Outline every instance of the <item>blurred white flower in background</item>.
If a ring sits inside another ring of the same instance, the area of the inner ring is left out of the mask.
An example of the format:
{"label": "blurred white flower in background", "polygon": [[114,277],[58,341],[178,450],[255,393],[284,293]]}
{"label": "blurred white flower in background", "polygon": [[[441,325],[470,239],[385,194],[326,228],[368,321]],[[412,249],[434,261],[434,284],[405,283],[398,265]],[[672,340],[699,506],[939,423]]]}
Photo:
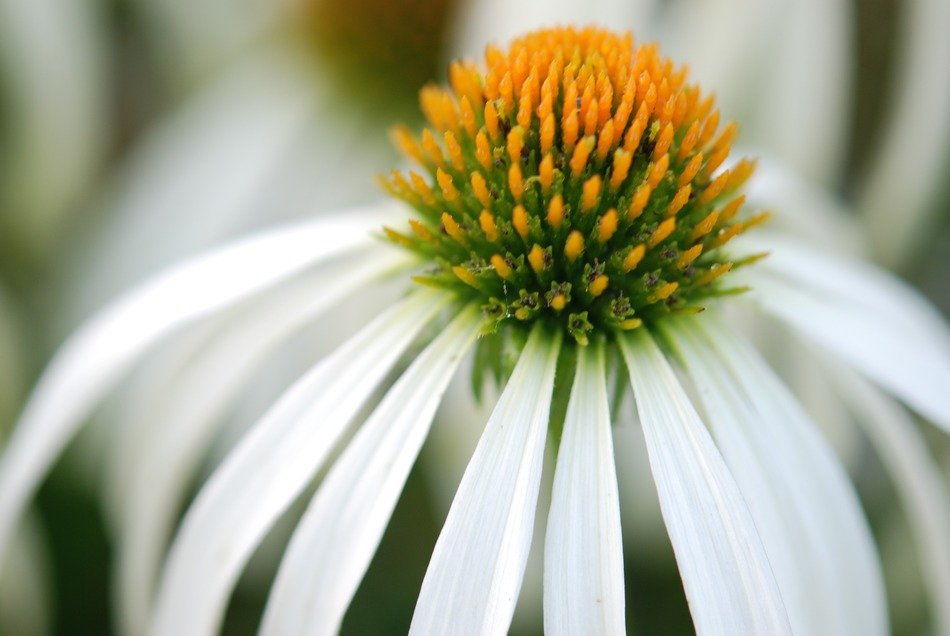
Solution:
{"label": "blurred white flower in background", "polygon": [[52,621],[51,608],[55,606],[55,599],[50,599],[49,578],[50,570],[47,555],[46,537],[31,514],[25,520],[12,540],[9,550],[9,559],[4,563],[0,580],[0,633],[21,636],[39,636],[49,633]]}
{"label": "blurred white flower in background", "polygon": [[25,366],[23,346],[23,331],[18,318],[13,312],[13,305],[6,296],[0,291],[0,377],[2,381],[0,385],[0,439],[5,439],[8,427],[19,409],[19,404],[26,387]]}
{"label": "blurred white flower in background", "polygon": [[24,266],[49,255],[69,217],[81,211],[81,203],[101,171],[111,143],[107,37],[101,5],[93,0],[3,0],[0,4],[0,94],[4,107],[0,127],[0,243],[4,267],[10,267],[18,258]]}
{"label": "blurred white flower in background", "polygon": [[950,4],[944,0],[915,0],[898,4],[901,10],[898,21],[899,51],[893,76],[896,90],[887,97],[890,116],[883,134],[875,145],[856,195],[857,207],[868,226],[871,240],[871,253],[887,265],[898,266],[914,257],[914,251],[922,245],[941,214],[947,217],[946,202],[939,208],[937,195],[946,190],[945,178],[948,170],[950,133],[950,78],[942,61],[950,58]]}

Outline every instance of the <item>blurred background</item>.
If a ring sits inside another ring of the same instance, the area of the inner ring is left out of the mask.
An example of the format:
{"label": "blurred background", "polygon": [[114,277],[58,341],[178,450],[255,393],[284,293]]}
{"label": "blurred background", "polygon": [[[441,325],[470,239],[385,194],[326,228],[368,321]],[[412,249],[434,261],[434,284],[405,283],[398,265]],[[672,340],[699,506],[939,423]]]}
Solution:
{"label": "blurred background", "polygon": [[[460,0],[0,0],[0,441],[6,435],[31,384],[61,340],[106,300],[174,260],[259,228],[379,199],[373,176],[397,163],[386,132],[397,121],[420,126],[416,94],[424,83],[444,80],[449,59],[477,55],[488,41],[502,43],[527,26],[571,20],[633,30],[637,39],[660,40],[663,52],[691,64],[696,79],[718,94],[724,113],[740,121],[746,152],[762,156],[763,168],[781,166],[776,182],[792,208],[821,212],[822,225],[805,215],[778,219],[794,231],[865,256],[917,286],[947,315],[950,302],[950,0],[650,0],[618,5],[605,1],[530,3]],[[108,444],[108,407],[47,480],[0,585],[0,634],[109,634],[116,628],[110,612],[113,546],[103,507],[103,447]],[[449,502],[484,417],[463,386],[454,388],[446,416],[412,476],[383,543],[344,624],[344,633],[386,634],[406,631],[417,591]],[[624,511],[629,623],[637,633],[690,633],[691,625],[669,545],[657,516],[647,472],[620,474]],[[884,558],[894,626],[900,634],[928,633],[929,614],[906,525],[885,472],[864,439],[838,441],[852,468]],[[281,545],[263,548],[233,597],[224,632],[254,634]],[[536,562],[529,570],[513,632],[540,634],[540,572]],[[255,402],[231,414],[239,420],[273,396],[300,360],[275,361]],[[946,474],[950,472],[950,443],[923,425]],[[642,452],[620,432],[617,454]]]}

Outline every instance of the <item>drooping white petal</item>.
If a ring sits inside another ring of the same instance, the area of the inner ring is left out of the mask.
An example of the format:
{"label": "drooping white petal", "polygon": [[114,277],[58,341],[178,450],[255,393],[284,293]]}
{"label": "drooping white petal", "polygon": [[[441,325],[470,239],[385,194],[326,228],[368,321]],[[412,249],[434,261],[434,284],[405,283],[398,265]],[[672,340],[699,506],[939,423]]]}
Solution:
{"label": "drooping white petal", "polygon": [[108,393],[140,355],[163,336],[189,321],[221,310],[320,261],[372,240],[368,233],[382,221],[378,214],[340,214],[340,218],[314,221],[271,232],[233,244],[174,268],[115,301],[77,331],[61,348],[38,383],[0,460],[0,555],[4,549],[11,528],[37,484],[62,449],[102,397]]}
{"label": "drooping white petal", "polygon": [[136,417],[142,421],[135,439],[127,437],[118,452],[123,464],[113,471],[114,479],[126,483],[119,546],[117,588],[120,600],[120,617],[127,633],[144,633],[151,608],[151,600],[163,550],[186,491],[224,411],[264,359],[277,345],[303,326],[334,306],[346,294],[365,289],[372,279],[402,261],[402,257],[374,247],[370,253],[358,253],[356,263],[349,259],[249,308],[217,335],[169,384],[160,384],[135,404]]}
{"label": "drooping white petal", "polygon": [[793,633],[813,634],[834,633],[844,625],[834,611],[839,606],[829,583],[834,579],[821,565],[833,565],[818,558],[826,555],[812,544],[816,539],[802,526],[804,519],[799,518],[793,504],[797,504],[789,494],[780,467],[773,464],[746,429],[758,425],[760,417],[737,388],[734,381],[704,343],[693,343],[690,336],[696,325],[688,325],[681,329],[669,329],[671,339],[698,390],[711,431],[749,507],[786,606]]}
{"label": "drooping white petal", "polygon": [[895,329],[907,332],[906,335],[934,341],[935,346],[950,349],[950,334],[945,320],[937,309],[923,296],[888,272],[860,260],[846,257],[831,249],[817,249],[811,244],[773,233],[759,232],[736,238],[736,247],[743,251],[767,251],[770,255],[747,272],[766,272],[819,295],[853,307],[873,318],[890,322]]}
{"label": "drooping white petal", "polygon": [[846,611],[852,628],[867,634],[884,634],[889,632],[883,575],[872,535],[848,476],[801,406],[749,343],[716,319],[701,322],[707,338],[722,356],[762,419],[758,424],[762,431],[762,421],[782,423],[768,428],[769,435],[756,434],[759,442],[774,444],[770,456],[774,462],[786,461],[793,464],[788,474],[800,503],[800,514],[818,514],[817,525],[831,544],[829,557],[839,570],[839,589],[846,585],[847,593],[843,600],[849,606]]}
{"label": "drooping white petal", "polygon": [[841,466],[806,415],[770,369],[749,346],[719,323],[716,316],[704,315],[700,318],[673,323],[668,330],[700,393],[718,445],[750,509],[778,583],[795,633],[838,635],[852,630],[866,635],[887,633],[886,602],[880,568],[870,531],[856,494]]}
{"label": "drooping white petal", "polygon": [[381,244],[367,246],[325,263],[316,270],[238,305],[224,315],[201,321],[177,332],[173,341],[166,343],[147,360],[122,398],[114,418],[123,423],[113,435],[115,440],[105,480],[110,511],[122,516],[139,498],[139,493],[129,493],[136,480],[131,475],[142,468],[163,444],[160,438],[164,436],[168,442],[184,448],[202,419],[212,416],[229,401],[226,395],[252,365],[298,326],[319,315],[323,308],[339,300],[343,294],[354,291],[390,266],[397,267],[401,260],[396,252]]}
{"label": "drooping white petal", "polygon": [[844,369],[836,369],[836,378],[843,389],[842,394],[848,401],[892,477],[903,502],[917,546],[921,570],[926,580],[925,588],[931,599],[931,606],[936,619],[934,633],[943,634],[950,633],[950,541],[950,494],[939,470],[915,424],[900,407],[851,372]]}
{"label": "drooping white petal", "polygon": [[470,307],[462,312],[414,362],[393,387],[347,447],[322,484],[296,530],[285,554],[267,605],[261,629],[261,634],[335,634],[376,550],[411,469],[426,437],[436,410],[448,383],[465,353],[474,340],[481,323],[477,307]]}
{"label": "drooping white petal", "polygon": [[901,11],[897,41],[900,48],[899,69],[892,73],[899,93],[886,125],[887,129],[881,146],[876,149],[875,159],[862,184],[859,207],[872,233],[877,255],[887,263],[896,264],[912,255],[912,251],[941,207],[933,201],[938,191],[945,187],[950,145],[950,119],[945,115],[950,109],[950,73],[946,72],[946,60],[950,58],[950,39],[946,36],[950,25],[950,4],[944,0],[909,0],[899,4]]}
{"label": "drooping white petal", "polygon": [[156,435],[154,421],[144,414],[153,403],[162,401],[161,390],[169,390],[220,331],[240,314],[240,306],[219,315],[200,320],[176,331],[174,336],[145,354],[114,396],[114,404],[104,415],[104,425],[109,427],[106,451],[101,461],[106,464],[101,472],[101,497],[111,532],[116,536],[121,536],[123,519],[134,502],[131,492],[134,480],[129,477],[152,447],[150,437]]}
{"label": "drooping white petal", "polygon": [[[835,354],[932,421],[950,431],[950,409],[946,398],[950,393],[950,338],[946,327],[930,308],[910,291],[884,275],[869,268],[863,273],[856,265],[849,271],[826,258],[823,279],[810,279],[791,263],[779,274],[774,265],[765,266],[766,258],[760,266],[736,273],[735,280],[749,285],[753,290],[745,296]],[[859,290],[866,288],[867,294],[853,291],[852,285]]]}
{"label": "drooping white petal", "polygon": [[618,489],[610,422],[603,346],[579,348],[576,371],[557,459],[545,547],[544,572],[544,625],[546,634],[625,634],[623,556]]}
{"label": "drooping white petal", "polygon": [[528,340],[510,379],[487,425],[466,471],[435,548],[421,588],[410,630],[414,635],[459,634],[504,634],[509,627],[530,547],[555,370],[560,344],[536,328]]}
{"label": "drooping white petal", "polygon": [[644,328],[618,340],[628,368],[663,513],[698,635],[751,634],[791,634],[784,604],[752,517],[733,477],[662,352]]}
{"label": "drooping white petal", "polygon": [[394,363],[429,320],[447,301],[446,294],[432,290],[421,290],[385,312],[294,384],[248,433],[207,482],[186,515],[171,548],[160,585],[150,632],[155,636],[211,633],[218,627],[231,590],[244,564],[268,529],[318,471],[328,453]]}

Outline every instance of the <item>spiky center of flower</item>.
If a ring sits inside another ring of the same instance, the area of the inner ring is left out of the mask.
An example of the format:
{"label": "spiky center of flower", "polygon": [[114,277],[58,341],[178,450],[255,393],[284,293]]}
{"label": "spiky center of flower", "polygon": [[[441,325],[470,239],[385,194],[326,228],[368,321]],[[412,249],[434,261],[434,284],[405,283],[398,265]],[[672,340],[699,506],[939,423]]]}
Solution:
{"label": "spiky center of flower", "polygon": [[686,83],[686,70],[659,56],[655,45],[634,46],[631,34],[618,35],[598,28],[558,28],[535,32],[514,41],[506,52],[489,46],[485,54],[485,70],[464,61],[450,66],[450,88],[428,87],[421,92],[421,105],[430,125],[418,138],[402,127],[394,132],[395,143],[425,172],[393,173],[383,184],[394,195],[410,204],[418,213],[403,233],[387,227],[390,239],[424,257],[434,265],[417,281],[455,290],[461,297],[479,299],[492,325],[530,325],[541,319],[555,323],[584,345],[594,331],[630,330],[670,314],[699,311],[703,300],[725,292],[718,277],[744,262],[731,260],[719,248],[731,238],[766,217],[762,214],[739,219],[744,197],[735,194],[755,166],[744,160],[720,172],[738,128],[732,122],[721,128],[712,97],[704,97],[697,86]]}

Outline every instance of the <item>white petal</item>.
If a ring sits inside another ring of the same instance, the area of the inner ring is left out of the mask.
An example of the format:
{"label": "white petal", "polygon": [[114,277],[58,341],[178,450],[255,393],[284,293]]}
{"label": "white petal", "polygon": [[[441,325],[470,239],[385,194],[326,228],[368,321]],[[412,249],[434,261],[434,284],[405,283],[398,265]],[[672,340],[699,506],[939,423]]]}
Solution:
{"label": "white petal", "polygon": [[348,213],[340,219],[314,221],[253,237],[186,262],[125,295],[90,320],[62,346],[39,381],[0,460],[0,551],[2,555],[10,531],[30,494],[63,448],[99,401],[121,380],[124,373],[144,351],[172,330],[195,319],[219,311],[326,258],[370,241],[369,231],[382,221],[377,215]]}
{"label": "white petal", "polygon": [[[152,419],[146,413],[164,400],[164,391],[170,392],[192,363],[223,329],[240,316],[240,305],[218,316],[213,316],[177,330],[174,336],[145,354],[114,396],[110,395],[101,418],[109,429],[104,441],[108,445],[107,452],[101,461],[105,462],[104,470],[100,469],[102,497],[111,531],[117,536],[121,535],[122,520],[134,502],[130,492],[134,480],[130,477],[146,454],[152,449],[151,436],[159,434]],[[93,426],[99,418],[94,418]]]}
{"label": "white petal", "polygon": [[420,593],[409,633],[419,635],[456,634],[504,634],[509,628],[530,547],[556,363],[560,345],[559,340],[551,341],[538,327],[532,334],[488,423],[465,473],[435,548]]}
{"label": "white petal", "polygon": [[893,75],[899,95],[889,117],[885,138],[876,152],[875,160],[864,180],[860,198],[860,208],[874,237],[879,257],[888,263],[894,264],[913,256],[912,251],[930,224],[945,208],[935,203],[935,195],[945,186],[950,138],[950,78],[945,62],[950,58],[950,4],[944,0],[910,0],[897,5],[903,10],[899,20],[897,43],[903,50]]}
{"label": "white petal", "polygon": [[557,459],[545,547],[544,572],[544,625],[546,634],[625,634],[623,558],[618,489],[608,403],[603,346],[578,348],[577,367]]}
{"label": "white petal", "polygon": [[619,341],[628,368],[663,514],[683,581],[697,633],[703,635],[752,634],[791,634],[785,607],[750,512],[732,476],[663,354],[644,328]]}
{"label": "white petal", "polygon": [[470,307],[445,329],[413,363],[389,392],[348,446],[325,479],[295,531],[284,557],[268,602],[261,629],[261,634],[335,634],[375,552],[413,464],[425,439],[441,397],[463,356],[474,340],[481,323],[477,307]]}
{"label": "white petal", "polygon": [[214,417],[218,409],[228,406],[233,388],[261,356],[268,354],[282,339],[323,311],[324,307],[339,300],[343,294],[359,290],[373,278],[401,265],[398,253],[381,245],[371,245],[325,263],[314,271],[240,304],[222,316],[204,320],[177,332],[173,341],[165,344],[149,358],[122,399],[114,419],[123,423],[113,435],[116,439],[106,480],[113,510],[124,516],[140,495],[128,493],[135,481],[131,476],[163,446],[162,437],[175,446],[187,446],[187,436],[202,428],[201,420]]}
{"label": "white petal", "polygon": [[842,394],[847,399],[891,475],[904,505],[917,546],[921,570],[926,578],[926,588],[936,620],[934,634],[950,634],[950,512],[950,495],[944,480],[917,427],[901,408],[851,372],[839,368],[836,378],[844,390]]}
{"label": "white petal", "polygon": [[858,499],[839,462],[806,415],[769,368],[751,348],[719,323],[715,315],[673,323],[668,329],[699,390],[718,444],[750,509],[778,583],[795,633],[814,634],[839,634],[851,631],[864,634],[887,634],[886,603],[879,561]]}
{"label": "white petal", "polygon": [[159,385],[132,406],[141,425],[137,435],[118,448],[121,463],[113,472],[113,480],[125,483],[119,547],[117,587],[125,633],[144,633],[162,552],[187,490],[224,410],[232,403],[264,358],[294,332],[335,305],[345,294],[366,289],[372,279],[391,268],[401,257],[374,248],[375,256],[360,252],[356,264],[350,260],[335,266],[253,306],[228,325],[183,369],[176,368],[177,374],[172,382]]}
{"label": "white petal", "polygon": [[736,247],[745,251],[768,251],[769,257],[759,262],[756,267],[746,271],[760,271],[767,272],[797,286],[871,314],[874,319],[890,321],[895,329],[906,331],[908,335],[936,341],[936,345],[950,350],[950,334],[945,320],[937,309],[925,298],[908,285],[888,272],[862,260],[846,257],[830,249],[817,249],[812,244],[768,232],[760,232],[736,238]]}
{"label": "white petal", "polygon": [[[855,266],[850,271],[826,259],[823,279],[810,280],[801,270],[791,267],[782,270],[782,275],[796,279],[783,278],[763,265],[738,272],[734,279],[749,285],[753,290],[745,296],[830,351],[937,424],[950,431],[950,410],[948,400],[950,393],[950,338],[946,327],[931,308],[908,289],[870,268],[863,272]],[[866,295],[853,289],[866,289]]]}
{"label": "white petal", "polygon": [[231,589],[246,562],[268,529],[317,472],[333,446],[414,337],[447,301],[445,293],[422,289],[384,313],[294,384],[248,433],[206,483],[186,515],[171,548],[160,585],[150,633],[156,636],[211,633],[219,626]]}

